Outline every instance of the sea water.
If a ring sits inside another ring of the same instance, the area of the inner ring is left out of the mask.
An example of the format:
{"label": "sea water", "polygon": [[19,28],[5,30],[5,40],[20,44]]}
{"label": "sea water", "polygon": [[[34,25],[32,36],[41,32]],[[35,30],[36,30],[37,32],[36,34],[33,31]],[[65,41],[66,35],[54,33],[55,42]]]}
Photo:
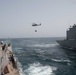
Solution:
{"label": "sea water", "polygon": [[13,50],[13,51],[15,55],[18,59],[18,63],[21,75],[76,75],[76,51],[75,51],[64,49],[61,48],[60,45],[57,44],[56,40],[60,39],[64,39],[62,38],[57,38],[53,37],[55,38],[22,38],[6,39],[0,39],[1,40],[5,42],[10,42],[12,44]]}

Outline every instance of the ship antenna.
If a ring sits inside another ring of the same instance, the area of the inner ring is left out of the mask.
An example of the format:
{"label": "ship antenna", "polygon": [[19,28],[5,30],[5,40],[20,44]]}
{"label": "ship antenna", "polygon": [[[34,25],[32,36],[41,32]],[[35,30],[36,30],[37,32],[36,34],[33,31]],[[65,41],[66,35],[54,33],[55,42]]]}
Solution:
{"label": "ship antenna", "polygon": [[70,27],[70,18],[68,24]]}

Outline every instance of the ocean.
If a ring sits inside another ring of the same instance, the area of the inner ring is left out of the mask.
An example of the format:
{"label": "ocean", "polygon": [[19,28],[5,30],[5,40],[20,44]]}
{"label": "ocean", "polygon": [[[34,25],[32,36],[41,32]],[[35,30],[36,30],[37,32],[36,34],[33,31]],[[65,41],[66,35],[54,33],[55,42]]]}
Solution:
{"label": "ocean", "polygon": [[76,51],[66,49],[62,49],[59,44],[55,41],[61,39],[62,39],[64,38],[53,37],[49,38],[51,37],[47,38],[21,38],[5,39],[0,39],[0,41],[9,42],[12,44],[13,51],[15,56],[16,56],[18,61],[18,65],[20,70],[21,75],[76,75]]}

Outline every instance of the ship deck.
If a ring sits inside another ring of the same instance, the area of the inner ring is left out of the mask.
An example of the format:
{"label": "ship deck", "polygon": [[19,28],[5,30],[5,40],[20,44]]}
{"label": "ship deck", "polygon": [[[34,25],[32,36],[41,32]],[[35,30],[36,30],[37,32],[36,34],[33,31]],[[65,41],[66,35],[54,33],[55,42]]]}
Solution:
{"label": "ship deck", "polygon": [[[12,71],[4,75],[21,75],[19,73],[19,69],[17,68],[18,69],[12,68]],[[10,67],[13,67],[11,64]]]}
{"label": "ship deck", "polygon": [[[16,69],[14,68],[13,67],[10,63],[10,67],[12,68],[12,71],[6,74],[3,75],[20,75],[19,72],[18,66]],[[1,53],[0,51],[0,58],[2,54]]]}
{"label": "ship deck", "polygon": [[7,75],[20,75],[18,70],[16,69],[12,69],[14,70],[10,73],[4,74]]}

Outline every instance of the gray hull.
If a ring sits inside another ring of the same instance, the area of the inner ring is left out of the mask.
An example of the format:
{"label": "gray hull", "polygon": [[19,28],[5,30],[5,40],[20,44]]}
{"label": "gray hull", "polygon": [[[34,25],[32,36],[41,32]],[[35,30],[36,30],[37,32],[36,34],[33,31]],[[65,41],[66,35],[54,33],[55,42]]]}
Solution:
{"label": "gray hull", "polygon": [[57,40],[57,43],[63,48],[65,48],[75,50],[76,48],[76,40]]}

